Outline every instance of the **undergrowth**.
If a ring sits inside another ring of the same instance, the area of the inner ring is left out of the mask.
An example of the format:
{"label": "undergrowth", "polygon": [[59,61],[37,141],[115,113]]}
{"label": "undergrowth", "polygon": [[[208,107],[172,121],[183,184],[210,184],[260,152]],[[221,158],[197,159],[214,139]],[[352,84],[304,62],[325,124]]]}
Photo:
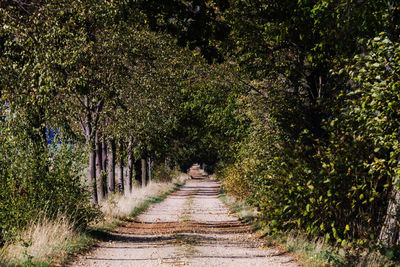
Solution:
{"label": "undergrowth", "polygon": [[129,196],[114,196],[108,201],[103,203],[101,207],[104,215],[102,220],[90,225],[84,230],[75,228],[74,223],[67,219],[66,215],[61,214],[54,218],[49,218],[44,215],[39,219],[34,220],[26,230],[20,234],[18,240],[13,242],[7,243],[0,249],[0,266],[52,266],[66,263],[75,254],[84,252],[89,249],[97,242],[107,235],[107,233],[129,221],[133,221],[141,213],[147,210],[151,204],[158,203],[162,201],[170,194],[179,189],[185,182],[187,176],[181,175],[176,179],[168,183],[154,183],[144,188],[135,188]]}
{"label": "undergrowth", "polygon": [[294,230],[270,234],[267,224],[258,211],[253,207],[249,205],[243,200],[239,200],[221,191],[219,197],[239,218],[242,222],[251,224],[261,237],[266,239],[269,246],[276,246],[281,248],[292,254],[303,262],[305,266],[328,266],[365,267],[386,266],[384,267],[399,266],[389,260],[376,250],[353,250],[349,248],[336,247],[329,244],[321,238],[316,238],[310,239],[305,233],[298,230]]}

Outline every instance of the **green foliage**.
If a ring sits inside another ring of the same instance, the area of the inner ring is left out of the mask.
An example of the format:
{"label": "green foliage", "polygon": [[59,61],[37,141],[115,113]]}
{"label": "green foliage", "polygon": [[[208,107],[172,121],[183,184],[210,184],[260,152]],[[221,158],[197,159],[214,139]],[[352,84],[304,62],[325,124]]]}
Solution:
{"label": "green foliage", "polygon": [[[86,188],[82,183],[79,175],[82,171],[81,159],[84,155],[78,147],[64,143],[60,144],[55,143],[48,146],[48,152],[39,156],[32,153],[34,145],[24,138],[24,134],[10,135],[9,132],[7,137],[2,139],[0,147],[1,162],[0,219],[0,229],[1,239],[17,238],[21,230],[34,218],[38,218],[44,214],[50,217],[65,213],[76,227],[85,228],[88,222],[97,217],[97,211],[88,202],[89,197]],[[45,161],[49,171],[43,172],[37,168],[37,161]],[[2,122],[1,136],[5,136],[8,130]]]}
{"label": "green foliage", "polygon": [[[335,72],[336,83],[343,82],[337,96],[329,105],[331,115],[321,122],[321,128],[326,134],[322,136],[317,136],[307,129],[307,118],[291,95],[278,89],[269,88],[268,99],[261,99],[250,96],[246,98],[242,108],[252,120],[251,129],[248,136],[243,142],[235,163],[221,166],[223,168],[218,175],[223,178],[225,188],[245,199],[261,211],[266,221],[270,232],[274,233],[289,229],[298,228],[305,230],[309,236],[322,236],[327,241],[343,246],[363,246],[377,241],[385,216],[393,180],[398,174],[398,105],[400,55],[399,44],[392,41],[384,34],[367,42],[365,53],[347,61],[346,66]],[[285,84],[274,84],[284,89]],[[268,107],[266,114],[262,107]]]}
{"label": "green foliage", "polygon": [[152,178],[155,182],[169,182],[173,180],[179,173],[176,169],[173,169],[167,168],[162,164],[158,164],[160,165],[155,165],[152,169]]}
{"label": "green foliage", "polygon": [[[81,162],[90,155],[89,174],[92,198],[96,197],[94,152],[95,136],[122,141],[116,158],[123,159],[134,152],[135,158],[150,157],[157,162],[168,159],[185,170],[194,162],[219,165],[218,174],[227,189],[258,208],[271,232],[276,233],[286,229],[301,228],[310,236],[319,236],[330,242],[344,246],[362,245],[376,241],[385,216],[394,177],[399,174],[398,159],[400,154],[398,129],[399,115],[399,6],[391,1],[335,1],[331,0],[297,1],[206,1],[202,2],[174,1],[86,1],[42,0],[29,5],[24,1],[6,1],[0,4],[0,90],[2,115],[0,138],[0,219],[1,238],[12,236],[42,209],[51,214],[66,212],[79,225],[86,225],[96,213],[88,203],[88,195],[80,181]],[[58,145],[47,145],[46,130],[56,128],[65,139]],[[159,181],[169,181],[173,172],[159,165],[152,172]]]}

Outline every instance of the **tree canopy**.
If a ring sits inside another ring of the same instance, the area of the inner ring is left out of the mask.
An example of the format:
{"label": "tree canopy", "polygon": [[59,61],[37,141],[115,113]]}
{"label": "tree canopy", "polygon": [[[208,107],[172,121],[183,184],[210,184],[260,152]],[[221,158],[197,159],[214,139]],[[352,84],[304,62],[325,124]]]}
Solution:
{"label": "tree canopy", "polygon": [[134,183],[133,172],[137,183],[146,186],[146,174],[142,167],[144,160],[168,167],[186,170],[193,162],[204,163],[214,172],[227,190],[257,207],[270,234],[294,228],[343,247],[365,247],[379,243],[387,250],[395,249],[399,242],[399,143],[399,73],[400,7],[397,1],[386,0],[368,1],[349,0],[249,1],[224,0],[216,1],[181,1],[126,0],[122,1],[8,0],[0,2],[0,95],[1,99],[0,146],[0,239],[11,238],[16,229],[27,224],[33,210],[48,206],[52,213],[65,207],[78,210],[84,224],[95,217],[97,203],[116,191],[127,193]]}

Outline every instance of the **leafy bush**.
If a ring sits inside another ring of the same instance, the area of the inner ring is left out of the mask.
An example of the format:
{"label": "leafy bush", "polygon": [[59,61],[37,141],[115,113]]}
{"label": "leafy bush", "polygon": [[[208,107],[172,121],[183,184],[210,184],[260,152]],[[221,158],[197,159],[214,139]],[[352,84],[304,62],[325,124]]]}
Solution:
{"label": "leafy bush", "polygon": [[157,182],[170,182],[179,175],[179,171],[175,169],[167,168],[162,164],[161,164],[153,166],[152,175],[153,175],[152,180],[153,180]]}
{"label": "leafy bush", "polygon": [[322,236],[328,241],[345,246],[349,244],[359,246],[378,241],[378,237],[384,221],[393,181],[398,174],[399,142],[398,126],[399,116],[399,62],[400,47],[382,35],[368,42],[367,46],[369,53],[348,61],[343,69],[337,72],[336,81],[343,82],[335,100],[325,104],[326,109],[331,108],[330,116],[321,122],[323,135],[316,136],[302,119],[304,112],[299,104],[290,100],[285,90],[272,89],[265,106],[269,106],[267,124],[264,110],[255,108],[254,99],[248,98],[244,109],[243,114],[247,114],[253,121],[248,138],[243,142],[234,163],[225,165],[218,173],[226,189],[242,197],[259,209],[266,221],[269,229],[272,233],[294,228],[305,230],[311,236]]}
{"label": "leafy bush", "polygon": [[[34,153],[33,145],[26,139],[22,139],[20,134],[14,135],[5,133],[9,130],[3,126],[1,136],[5,136],[0,142],[0,240],[15,238],[24,228],[33,219],[44,214],[50,219],[61,213],[69,216],[69,220],[77,227],[85,227],[89,221],[93,219],[97,213],[96,209],[89,204],[89,195],[85,186],[81,183],[79,174],[84,166],[81,165],[84,155],[78,146],[65,143],[54,142],[47,146],[47,152],[41,154],[39,158]],[[38,168],[43,164],[46,168]]]}

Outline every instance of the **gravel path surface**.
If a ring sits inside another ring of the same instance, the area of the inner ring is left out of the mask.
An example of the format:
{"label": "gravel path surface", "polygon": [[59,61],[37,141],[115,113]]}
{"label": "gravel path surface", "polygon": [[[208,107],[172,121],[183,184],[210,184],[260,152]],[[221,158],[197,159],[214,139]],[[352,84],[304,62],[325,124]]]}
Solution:
{"label": "gravel path surface", "polygon": [[215,181],[209,180],[203,175],[197,164],[191,170],[191,175],[195,178],[190,180],[180,190],[168,197],[161,203],[153,205],[143,214],[139,218],[138,222],[129,223],[123,227],[117,229],[113,232],[90,253],[73,262],[70,266],[253,266],[301,266],[292,257],[272,248],[263,248],[263,242],[252,235],[250,227],[240,222],[226,207],[218,198],[219,184]]}

